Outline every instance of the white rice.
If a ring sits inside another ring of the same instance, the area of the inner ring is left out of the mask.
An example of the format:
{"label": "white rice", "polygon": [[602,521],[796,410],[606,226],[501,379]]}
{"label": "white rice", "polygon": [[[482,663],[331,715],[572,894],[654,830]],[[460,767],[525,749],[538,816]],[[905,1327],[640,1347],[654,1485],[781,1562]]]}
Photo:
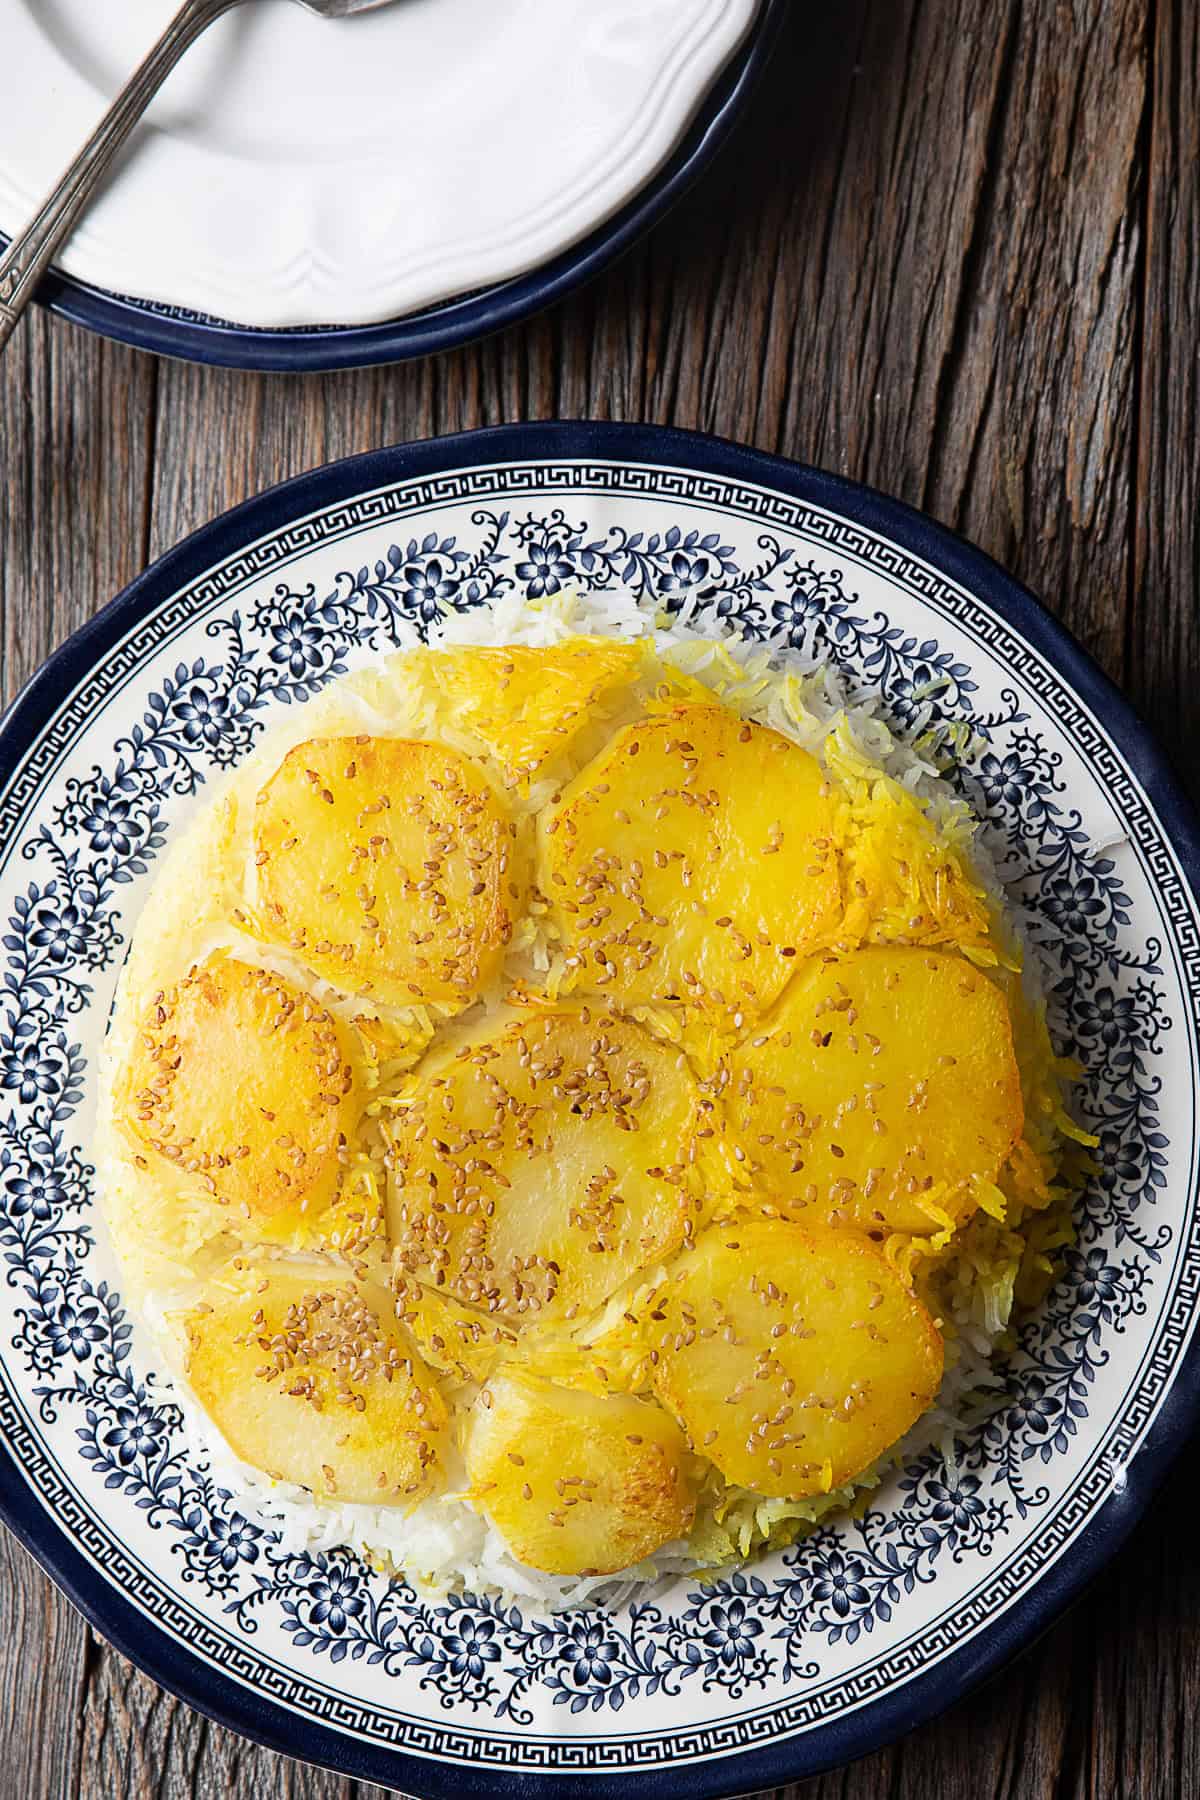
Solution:
{"label": "white rice", "polygon": [[[276,1535],[285,1554],[349,1547],[375,1563],[389,1562],[423,1587],[492,1591],[551,1610],[597,1598],[614,1607],[635,1591],[704,1567],[685,1540],[666,1545],[649,1560],[614,1577],[562,1579],[519,1564],[494,1526],[453,1490],[410,1509],[317,1501],[301,1487],[272,1480],[239,1460],[186,1389],[177,1342],[167,1320],[171,1308],[160,1299],[145,1308],[145,1324],[167,1370],[157,1384],[181,1409],[189,1451],[247,1520]],[[757,691],[749,699],[739,679],[736,703],[743,714],[782,733],[821,759],[826,735],[842,723],[864,755],[920,798],[933,818],[962,815],[962,802],[931,760],[887,726],[879,695],[831,667],[799,656],[782,638],[752,644],[729,634],[722,621],[692,598],[675,615],[654,614],[625,590],[610,589],[584,595],[564,594],[536,605],[516,594],[446,621],[435,644],[547,645],[580,633],[651,639],[662,656],[686,652],[688,672],[702,680],[728,680],[727,654]],[[1000,1385],[990,1361],[1005,1319],[980,1316],[980,1296],[958,1314],[942,1386],[933,1405],[885,1460],[889,1467],[937,1444],[953,1468],[953,1437],[963,1427],[968,1401]],[[1033,1002],[1043,997],[1042,972],[1021,928],[1021,912],[1004,892],[985,843],[977,835],[971,848],[974,868],[1023,942],[1026,987]],[[799,720],[781,697],[787,676],[804,677],[804,714]],[[814,1516],[846,1503],[845,1492],[814,1503]],[[927,701],[913,734],[919,739],[933,712]],[[863,1476],[856,1487],[874,1487],[881,1477],[877,1470]],[[461,1471],[450,1471],[452,1490]]]}

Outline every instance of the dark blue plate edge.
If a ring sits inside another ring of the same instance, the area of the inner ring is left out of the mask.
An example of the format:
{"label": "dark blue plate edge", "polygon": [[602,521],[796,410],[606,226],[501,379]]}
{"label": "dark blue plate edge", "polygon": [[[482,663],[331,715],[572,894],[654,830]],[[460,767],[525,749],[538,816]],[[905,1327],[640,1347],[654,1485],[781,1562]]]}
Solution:
{"label": "dark blue plate edge", "polygon": [[[983,1633],[895,1692],[799,1736],[707,1761],[621,1775],[515,1775],[379,1749],[307,1722],[207,1668],[131,1606],[77,1551],[26,1483],[6,1448],[0,1447],[0,1517],[92,1624],[124,1655],[197,1710],[276,1752],[434,1800],[634,1800],[673,1797],[681,1777],[698,1800],[713,1800],[796,1781],[867,1754],[926,1722],[1002,1667],[1046,1630],[1124,1542],[1200,1416],[1200,1341],[1192,1341],[1120,1494],[1114,1493],[1028,1596]],[[1007,619],[1062,674],[1108,729],[1155,808],[1193,891],[1200,891],[1200,824],[1148,729],[1091,658],[1020,584],[982,552],[906,505],[843,478],[701,434],[635,425],[560,422],[495,428],[367,453],[292,479],[213,521],[164,556],[65,643],[34,677],[0,722],[0,787],[8,782],[28,743],[98,656],[172,593],[238,549],[294,518],[391,482],[476,466],[529,460],[641,462],[684,468],[760,486],[836,511],[927,560]]]}
{"label": "dark blue plate edge", "polygon": [[[760,0],[761,10],[742,45],[708,91],[675,152],[630,201],[580,241],[527,273],[393,320],[362,326],[329,326],[276,330],[183,316],[170,309],[133,301],[54,272],[41,283],[37,297],[51,312],[112,340],[163,356],[214,366],[261,372],[317,373],[387,364],[441,353],[487,336],[536,314],[597,274],[627,250],[681,198],[725,142],[777,43],[787,12],[787,0]],[[8,242],[0,232],[0,253]]]}

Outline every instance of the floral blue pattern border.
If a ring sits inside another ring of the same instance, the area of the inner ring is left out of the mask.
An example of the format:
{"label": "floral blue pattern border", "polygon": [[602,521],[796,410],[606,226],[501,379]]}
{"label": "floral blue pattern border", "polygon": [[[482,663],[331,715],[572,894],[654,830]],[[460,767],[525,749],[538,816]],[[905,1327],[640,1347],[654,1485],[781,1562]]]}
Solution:
{"label": "floral blue pattern border", "polygon": [[[528,1725],[527,1692],[538,1685],[569,1713],[608,1710],[695,1684],[736,1700],[772,1676],[788,1682],[818,1676],[821,1648],[873,1632],[947,1561],[989,1554],[1010,1521],[1048,1504],[1050,1487],[1031,1485],[1086,1421],[1090,1391],[1128,1320],[1145,1312],[1145,1292],[1171,1234],[1153,1215],[1169,1151],[1157,1111],[1164,993],[1157,945],[1128,945],[1129,903],[1111,858],[1093,853],[1065,792],[1055,751],[1012,695],[996,715],[977,714],[970,666],[861,607],[841,567],[763,534],[749,563],[718,535],[666,517],[654,532],[592,531],[572,513],[549,505],[533,511],[474,509],[471,545],[437,531],[399,540],[320,591],[277,583],[250,608],[208,623],[213,654],[177,664],[105,767],[71,783],[54,819],[22,845],[33,872],[7,923],[0,1084],[10,1101],[0,1152],[0,1245],[23,1298],[17,1339],[48,1424],[69,1407],[92,1471],[177,1537],[182,1580],[217,1596],[250,1637],[263,1605],[278,1607],[294,1647],[318,1657],[414,1670],[437,1702]],[[1057,1017],[1092,1069],[1087,1112],[1103,1138],[1102,1170],[1063,1284],[1022,1342],[1005,1413],[965,1446],[953,1479],[930,1457],[903,1478],[900,1505],[818,1533],[762,1573],[751,1570],[689,1595],[681,1612],[643,1605],[618,1619],[597,1611],[538,1621],[470,1595],[435,1605],[369,1574],[348,1554],[285,1556],[170,1445],[178,1421],[133,1374],[118,1298],[86,1275],[88,1170],[63,1136],[83,1076],[69,1021],[88,1001],[86,976],[109,968],[120,944],[111,913],[117,887],[143,871],[161,843],[168,801],[244,753],[274,704],[303,701],[359,647],[386,648],[403,622],[427,629],[452,608],[484,604],[504,591],[549,592],[566,583],[600,588],[620,582],[671,606],[691,591],[736,629],[820,651],[881,689],[902,721],[923,705],[937,719],[970,722],[982,745],[963,779],[1003,832],[1027,890],[1042,897],[1040,936],[1057,969]]]}

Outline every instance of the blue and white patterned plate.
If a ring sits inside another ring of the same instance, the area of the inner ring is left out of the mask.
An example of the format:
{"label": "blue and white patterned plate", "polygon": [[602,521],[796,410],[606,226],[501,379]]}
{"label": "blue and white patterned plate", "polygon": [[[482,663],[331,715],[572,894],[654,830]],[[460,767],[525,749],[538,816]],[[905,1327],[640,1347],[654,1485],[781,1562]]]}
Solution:
{"label": "blue and white patterned plate", "polygon": [[[3,1516],[74,1599],[121,1650],[195,1705],[274,1748],[424,1796],[618,1794],[668,1789],[721,1795],[794,1778],[865,1751],[946,1704],[1036,1634],[1122,1540],[1196,1413],[1200,1222],[1195,1204],[1200,947],[1197,830],[1149,738],[1114,690],[1032,599],[983,556],[907,509],[839,480],[700,437],[635,428],[566,425],[515,428],[383,452],[305,476],[210,525],[159,563],[54,657],[11,712],[0,734],[3,978],[0,994],[0,1424]],[[623,584],[666,601],[695,586],[734,632],[778,631],[880,689],[902,722],[926,696],[942,718],[970,721],[982,745],[960,779],[988,820],[1006,875],[1036,908],[1064,1041],[1088,1067],[1080,1110],[1102,1142],[1064,1277],[1026,1329],[993,1419],[961,1442],[955,1472],[927,1455],[874,1495],[869,1511],[708,1587],[686,1579],[648,1605],[545,1617],[468,1595],[434,1602],[370,1572],[349,1554],[290,1554],[240,1516],[190,1457],[133,1341],[94,1206],[88,1148],[95,1055],[126,942],[163,845],[200,802],[205,781],[244,754],[282,706],[299,705],[354,661],[389,647],[399,624],[569,585]]]}

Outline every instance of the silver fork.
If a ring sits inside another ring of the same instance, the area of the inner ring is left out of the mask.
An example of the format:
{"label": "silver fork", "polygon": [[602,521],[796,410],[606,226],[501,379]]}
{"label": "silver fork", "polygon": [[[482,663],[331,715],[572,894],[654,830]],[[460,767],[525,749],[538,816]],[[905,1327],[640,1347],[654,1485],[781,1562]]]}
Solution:
{"label": "silver fork", "polygon": [[[2,350],[62,242],[67,238],[128,136],[173,68],[191,45],[218,17],[233,9],[241,0],[187,0],[113,103],[103,119],[25,229],[15,237],[0,261],[0,346]],[[391,0],[297,0],[306,10],[325,18],[341,18],[387,5]]]}

